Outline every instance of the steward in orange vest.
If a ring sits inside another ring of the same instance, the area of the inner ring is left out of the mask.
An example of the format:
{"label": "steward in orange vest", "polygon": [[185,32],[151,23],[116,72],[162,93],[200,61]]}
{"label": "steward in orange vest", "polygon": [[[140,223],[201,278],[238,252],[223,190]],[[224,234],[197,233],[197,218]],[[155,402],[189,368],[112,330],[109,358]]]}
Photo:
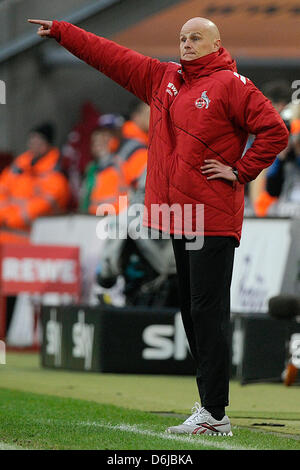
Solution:
{"label": "steward in orange vest", "polygon": [[95,161],[90,164],[87,170],[84,190],[85,194],[85,198],[84,202],[81,206],[82,210],[87,209],[89,213],[96,214],[99,206],[103,209],[97,215],[113,214],[117,214],[127,208],[127,202],[125,199],[121,205],[119,196],[128,196],[129,189],[133,187],[135,183],[143,172],[147,163],[147,144],[140,139],[124,138],[120,124],[120,116],[108,115],[102,115],[99,122],[100,127],[94,131],[91,142],[92,146],[92,151]]}
{"label": "steward in orange vest", "polygon": [[[28,150],[16,158],[14,162],[1,173],[0,178],[0,217],[1,231],[21,230],[29,231],[32,223],[36,218],[43,215],[59,213],[66,209],[69,196],[69,186],[66,178],[59,169],[59,162],[60,154],[58,149],[52,146],[53,132],[52,126],[45,124],[31,131],[29,135]],[[8,239],[5,235],[2,239]]]}

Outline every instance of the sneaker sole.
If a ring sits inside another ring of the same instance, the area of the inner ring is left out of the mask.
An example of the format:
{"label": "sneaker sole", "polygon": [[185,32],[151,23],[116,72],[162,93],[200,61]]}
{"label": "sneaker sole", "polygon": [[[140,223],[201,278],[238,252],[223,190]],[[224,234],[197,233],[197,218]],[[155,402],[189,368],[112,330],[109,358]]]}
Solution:
{"label": "sneaker sole", "polygon": [[184,431],[174,431],[167,429],[165,432],[169,434],[181,434],[196,435],[194,436],[200,435],[213,436],[232,437],[233,435],[232,431],[231,431],[227,433],[223,432],[225,433],[218,432],[220,433],[205,432],[200,434],[194,434],[190,432]]}
{"label": "sneaker sole", "polygon": [[230,433],[204,433],[201,435],[217,436],[223,436],[221,437],[225,436],[232,437],[233,435],[232,431],[228,432]]}

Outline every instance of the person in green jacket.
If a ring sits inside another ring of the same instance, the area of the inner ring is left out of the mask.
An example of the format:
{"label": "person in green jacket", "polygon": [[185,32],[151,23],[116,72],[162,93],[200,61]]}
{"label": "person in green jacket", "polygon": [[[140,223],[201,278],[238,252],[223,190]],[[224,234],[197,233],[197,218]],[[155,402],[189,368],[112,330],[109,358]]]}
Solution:
{"label": "person in green jacket", "polygon": [[92,133],[90,142],[93,159],[87,167],[85,172],[85,176],[82,184],[79,205],[80,212],[88,212],[91,194],[96,182],[97,174],[112,164],[114,158],[115,152],[119,145],[121,137],[121,131],[124,120],[121,115],[105,114],[99,118],[99,126]]}

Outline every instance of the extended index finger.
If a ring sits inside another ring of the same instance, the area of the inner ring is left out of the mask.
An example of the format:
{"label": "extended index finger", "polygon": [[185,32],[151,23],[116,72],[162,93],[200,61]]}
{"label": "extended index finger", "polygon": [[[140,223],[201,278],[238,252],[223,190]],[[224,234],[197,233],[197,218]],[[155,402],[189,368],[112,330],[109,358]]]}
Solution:
{"label": "extended index finger", "polygon": [[45,25],[49,25],[51,22],[46,20],[32,19],[28,19],[28,22],[35,24]]}

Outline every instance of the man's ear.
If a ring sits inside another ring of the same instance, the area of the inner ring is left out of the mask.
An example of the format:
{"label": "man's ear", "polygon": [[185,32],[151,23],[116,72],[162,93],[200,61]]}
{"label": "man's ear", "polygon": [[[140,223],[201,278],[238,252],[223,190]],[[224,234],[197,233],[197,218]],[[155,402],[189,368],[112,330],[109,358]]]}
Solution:
{"label": "man's ear", "polygon": [[215,39],[214,46],[214,50],[215,52],[219,50],[221,46],[221,41],[222,40],[218,39],[216,41]]}

